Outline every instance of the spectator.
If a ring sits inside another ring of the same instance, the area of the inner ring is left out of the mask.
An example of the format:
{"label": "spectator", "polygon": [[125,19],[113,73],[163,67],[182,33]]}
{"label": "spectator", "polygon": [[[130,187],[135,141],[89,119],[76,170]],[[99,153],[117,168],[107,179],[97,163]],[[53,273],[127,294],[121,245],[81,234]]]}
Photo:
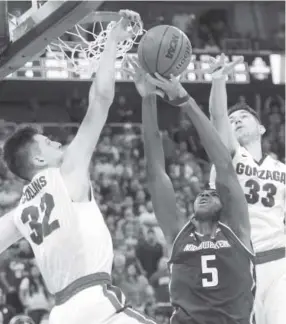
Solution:
{"label": "spectator", "polygon": [[153,287],[151,285],[147,285],[145,289],[144,296],[145,305],[144,306],[144,313],[151,318],[155,318],[156,305],[156,301],[155,294]]}
{"label": "spectator", "polygon": [[143,232],[144,237],[148,236],[147,235],[148,229],[152,228],[154,230],[158,243],[162,244],[163,246],[166,242],[165,241],[164,235],[161,229],[158,224],[158,222],[154,213],[152,202],[149,200],[146,204],[146,211],[140,214],[139,219]]}
{"label": "spectator", "polygon": [[135,307],[139,305],[139,304],[142,305],[144,300],[144,293],[145,289],[148,284],[148,281],[146,277],[144,277],[140,271],[139,267],[137,266],[133,263],[127,263],[124,271],[125,275],[125,280],[121,282],[120,287],[126,296],[128,302],[129,300],[131,304],[131,305]]}
{"label": "spectator", "polygon": [[23,314],[19,314],[15,316],[9,321],[9,324],[35,324],[35,322],[30,317]]}
{"label": "spectator", "polygon": [[18,295],[19,287],[21,281],[25,274],[27,270],[27,263],[18,257],[19,250],[17,245],[13,245],[10,249],[10,258],[4,261],[0,270],[0,277],[1,285],[5,288],[6,298],[7,304],[12,305],[15,309],[17,313],[23,313],[24,309],[20,299]]}
{"label": "spectator", "polygon": [[29,243],[26,239],[23,238],[18,242],[19,250],[18,256],[24,260],[33,260],[34,258],[34,254]]}
{"label": "spectator", "polygon": [[150,284],[154,287],[155,291],[156,299],[159,304],[170,304],[169,299],[169,292],[170,274],[168,268],[168,263],[167,265],[168,260],[166,257],[162,257],[159,261],[158,266],[158,270],[151,276],[150,280]]}
{"label": "spectator", "polygon": [[163,255],[163,249],[162,245],[157,242],[156,236],[154,231],[151,227],[147,232],[147,236],[146,239],[141,240],[138,245],[136,251],[136,255],[141,263],[143,268],[146,272],[147,274],[147,278],[150,278],[155,271],[156,271],[158,262],[159,260]]}
{"label": "spectator", "polygon": [[115,174],[115,164],[113,160],[109,158],[108,157],[108,156],[104,154],[105,155],[101,154],[103,155],[98,155],[98,158],[96,163],[94,167],[94,173],[101,174],[102,174],[105,176],[110,176],[114,174]]}
{"label": "spectator", "polygon": [[42,277],[36,265],[32,265],[29,275],[24,277],[20,283],[19,292],[20,299],[22,303],[25,307],[28,315],[34,320],[35,324],[39,324],[43,316],[47,313],[50,308],[49,296],[44,284]]}
{"label": "spectator", "polygon": [[113,263],[112,276],[113,284],[116,286],[120,286],[124,279],[125,274],[124,273],[126,266],[126,258],[123,254],[119,252],[115,252],[114,257]]}
{"label": "spectator", "polygon": [[9,321],[16,313],[15,309],[11,306],[12,305],[7,304],[6,296],[3,288],[0,285],[0,324],[5,324],[9,322]]}
{"label": "spectator", "polygon": [[107,156],[109,160],[116,161],[116,163],[119,159],[119,153],[118,148],[115,147],[111,142],[111,137],[107,135],[106,135],[104,136],[103,136],[97,147],[97,152],[102,155],[106,155]]}

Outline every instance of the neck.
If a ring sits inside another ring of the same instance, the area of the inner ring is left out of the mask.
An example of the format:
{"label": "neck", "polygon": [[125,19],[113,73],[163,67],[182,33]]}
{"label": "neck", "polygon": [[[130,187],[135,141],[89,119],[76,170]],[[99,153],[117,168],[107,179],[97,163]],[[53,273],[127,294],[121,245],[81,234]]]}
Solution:
{"label": "neck", "polygon": [[260,161],[262,159],[263,155],[262,151],[262,147],[260,139],[253,141],[242,146],[246,147],[245,148],[252,156],[255,161]]}
{"label": "neck", "polygon": [[36,174],[38,174],[46,168],[44,167],[42,168],[35,168],[35,169],[34,171],[30,173],[29,178],[30,179],[29,182],[31,182],[34,177],[38,175]]}
{"label": "neck", "polygon": [[214,223],[209,221],[205,221],[201,222],[197,221],[195,223],[196,231],[201,234],[206,235],[211,235],[214,227]]}

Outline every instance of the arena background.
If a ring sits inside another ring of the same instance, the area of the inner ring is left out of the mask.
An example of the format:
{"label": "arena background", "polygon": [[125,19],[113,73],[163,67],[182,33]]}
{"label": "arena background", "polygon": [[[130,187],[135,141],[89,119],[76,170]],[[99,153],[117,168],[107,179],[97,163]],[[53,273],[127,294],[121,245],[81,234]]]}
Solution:
{"label": "arena background", "polygon": [[[191,40],[193,47],[193,61],[181,79],[186,88],[208,115],[208,98],[211,85],[209,76],[199,71],[204,67],[209,55],[215,56],[223,51],[231,59],[236,55],[243,55],[245,62],[229,77],[227,89],[229,106],[246,102],[258,112],[267,130],[263,140],[263,149],[285,163],[285,2],[195,2],[185,1],[151,2],[129,2],[105,2],[99,10],[115,11],[126,8],[140,12],[146,30],[160,24],[172,24],[183,30]],[[168,250],[155,218],[146,184],[146,173],[141,131],[141,100],[128,76],[118,69],[117,77],[116,97],[110,111],[109,117],[94,155],[91,171],[91,175],[95,196],[112,234],[115,252],[113,276],[114,284],[120,287],[135,308],[155,318],[158,324],[168,323],[171,311],[168,292],[169,275],[166,265]],[[87,108],[87,98],[90,82],[84,75],[59,72],[59,64],[46,54],[42,56],[5,78],[0,85],[0,145],[15,128],[16,123],[36,123],[50,136],[66,144],[71,141]],[[210,164],[193,127],[177,109],[158,100],[160,129],[162,130],[168,171],[176,192],[178,204],[187,217],[192,213],[194,198],[208,180]],[[47,315],[54,301],[48,293],[33,261],[33,255],[26,241],[22,240],[0,256],[0,323],[6,324],[15,314],[28,313],[34,318],[36,324],[48,323]],[[23,182],[9,173],[1,159],[0,166],[0,216],[16,206],[20,196]],[[8,3],[10,13],[17,17],[31,7],[31,1],[16,1]],[[135,46],[131,53],[136,53]]]}

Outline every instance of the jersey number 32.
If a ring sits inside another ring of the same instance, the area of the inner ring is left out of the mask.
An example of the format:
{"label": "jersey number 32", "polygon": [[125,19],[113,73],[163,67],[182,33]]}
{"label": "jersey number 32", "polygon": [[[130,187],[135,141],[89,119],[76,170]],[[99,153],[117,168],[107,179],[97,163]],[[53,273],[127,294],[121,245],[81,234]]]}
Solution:
{"label": "jersey number 32", "polygon": [[[29,226],[32,231],[30,238],[35,244],[39,245],[43,242],[44,238],[50,235],[54,231],[60,227],[58,219],[50,222],[50,216],[52,211],[54,207],[54,200],[52,194],[46,193],[42,196],[39,208],[35,206],[30,206],[24,209],[21,216],[21,219],[24,224],[28,223]],[[40,212],[44,214],[42,221],[39,221],[40,216]]]}

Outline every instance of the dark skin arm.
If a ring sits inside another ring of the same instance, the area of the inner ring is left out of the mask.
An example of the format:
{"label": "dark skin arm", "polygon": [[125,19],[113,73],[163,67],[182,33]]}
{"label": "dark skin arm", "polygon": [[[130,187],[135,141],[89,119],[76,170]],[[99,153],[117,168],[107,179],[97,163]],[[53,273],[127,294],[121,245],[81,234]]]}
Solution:
{"label": "dark skin arm", "polygon": [[184,221],[184,217],[177,207],[174,189],[171,181],[165,170],[165,159],[163,147],[157,119],[157,106],[155,88],[146,78],[146,74],[139,64],[138,59],[133,58],[128,61],[133,68],[124,70],[133,78],[137,90],[142,97],[142,114],[144,149],[147,162],[147,177],[148,187],[150,192],[154,210],[156,217],[161,228],[168,243],[172,244],[183,225]]}
{"label": "dark skin arm", "polygon": [[175,194],[172,183],[165,170],[165,160],[162,142],[157,120],[157,112],[156,95],[152,94],[143,98],[142,103],[143,139],[144,137],[144,150],[147,161],[147,177],[148,185],[156,217],[161,228],[168,242],[173,242],[182,226],[182,221],[184,217],[177,208]]}
{"label": "dark skin arm", "polygon": [[[232,164],[232,158],[227,148],[221,140],[219,135],[209,120],[201,110],[193,98],[190,97],[181,107],[193,123],[197,131],[201,141],[210,159],[214,164],[217,172],[216,183],[216,188],[223,206],[221,221],[227,224],[250,251],[252,251],[250,232],[250,224],[247,203],[242,189],[238,181],[236,173]],[[148,79],[155,85],[159,87],[168,95],[171,100],[175,98],[187,96],[187,92],[178,81],[174,78],[167,80],[158,75],[156,80],[150,76]]]}

